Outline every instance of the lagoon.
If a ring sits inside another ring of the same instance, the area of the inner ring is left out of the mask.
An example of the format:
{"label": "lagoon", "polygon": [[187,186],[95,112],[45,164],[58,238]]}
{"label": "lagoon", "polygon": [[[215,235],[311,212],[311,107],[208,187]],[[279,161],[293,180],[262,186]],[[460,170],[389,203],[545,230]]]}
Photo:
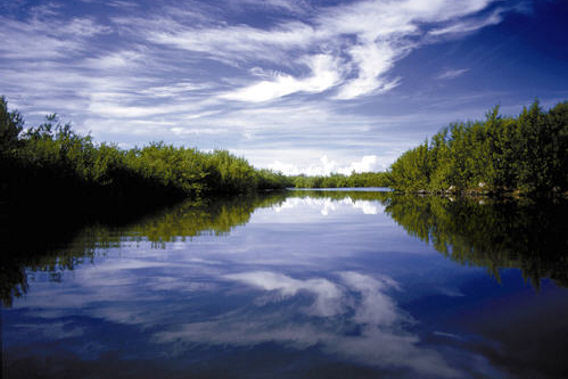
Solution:
{"label": "lagoon", "polygon": [[433,377],[559,377],[568,376],[568,242],[567,205],[563,203],[535,203],[528,201],[402,196],[386,191],[296,191],[202,202],[188,201],[123,224],[93,223],[53,245],[43,255],[6,266],[2,274],[2,340],[4,377],[117,377]]}

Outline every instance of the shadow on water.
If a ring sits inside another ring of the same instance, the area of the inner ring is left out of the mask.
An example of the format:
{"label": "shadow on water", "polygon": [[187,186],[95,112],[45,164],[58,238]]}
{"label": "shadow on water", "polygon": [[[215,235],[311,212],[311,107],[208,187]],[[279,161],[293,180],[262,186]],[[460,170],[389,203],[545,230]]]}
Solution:
{"label": "shadow on water", "polygon": [[498,281],[500,268],[518,268],[537,290],[542,278],[551,278],[559,285],[568,287],[568,225],[564,220],[568,207],[566,202],[536,202],[517,200],[501,200],[461,198],[455,199],[432,196],[403,196],[388,192],[334,191],[292,191],[203,201],[193,200],[162,208],[146,214],[133,209],[126,214],[121,210],[110,211],[102,218],[57,220],[56,214],[43,214],[43,218],[25,214],[32,221],[25,227],[17,223],[9,231],[12,235],[4,242],[2,268],[0,274],[0,295],[5,306],[10,306],[13,298],[22,296],[27,290],[26,270],[48,272],[56,282],[64,270],[72,270],[76,265],[93,260],[96,252],[103,253],[105,248],[117,247],[124,242],[150,241],[154,248],[164,247],[167,242],[180,241],[206,233],[221,234],[230,232],[233,227],[247,223],[254,209],[280,204],[290,197],[303,198],[322,198],[340,201],[344,199],[378,201],[385,205],[385,212],[409,234],[431,245],[439,252],[459,263],[485,267]]}

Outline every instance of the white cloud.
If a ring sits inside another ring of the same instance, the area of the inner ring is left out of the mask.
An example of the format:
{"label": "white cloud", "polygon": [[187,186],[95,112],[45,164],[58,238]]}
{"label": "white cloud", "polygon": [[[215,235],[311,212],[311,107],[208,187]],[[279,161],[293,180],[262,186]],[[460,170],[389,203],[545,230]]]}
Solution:
{"label": "white cloud", "polygon": [[79,337],[84,335],[85,328],[75,325],[69,321],[64,321],[62,322],[41,323],[33,324],[35,323],[17,324],[13,325],[12,328],[22,330],[29,335],[41,336],[45,339],[50,340],[63,340],[63,339]]}
{"label": "white cloud", "polygon": [[26,21],[17,21],[0,16],[0,37],[3,42],[0,46],[0,51],[3,58],[35,60],[61,58],[84,52],[86,47],[85,43],[89,38],[111,32],[111,27],[104,25],[100,25],[90,18],[73,18],[66,20],[59,17],[57,13],[50,11],[42,11],[40,17],[36,16]]}
{"label": "white cloud", "polygon": [[[324,7],[309,20],[299,20],[283,22],[267,30],[245,25],[218,25],[196,28],[176,24],[168,30],[152,30],[147,34],[150,41],[196,52],[205,53],[224,62],[253,60],[255,65],[261,62],[276,62],[283,65],[296,66],[298,61],[314,61],[323,52],[327,55],[334,54],[333,62],[343,62],[342,66],[331,70],[328,62],[322,70],[312,66],[313,78],[302,79],[290,74],[281,73],[274,80],[255,83],[230,93],[225,98],[256,102],[274,99],[298,92],[320,92],[340,84],[336,99],[352,99],[391,90],[399,84],[399,78],[389,78],[388,74],[395,62],[425,42],[419,40],[424,33],[420,25],[452,22],[450,26],[430,31],[428,35],[436,35],[469,32],[500,21],[499,10],[483,21],[459,21],[464,17],[483,10],[493,0],[474,0],[459,3],[449,0],[424,1],[411,0],[392,2],[376,0],[332,7]],[[318,75],[318,71],[327,75],[325,79]]]}
{"label": "white cloud", "polygon": [[358,68],[358,77],[347,82],[341,89],[335,98],[340,99],[353,99],[357,97],[375,92],[385,92],[397,86],[399,81],[397,80],[390,81],[382,79],[380,76],[388,71],[394,64],[394,58],[397,54],[389,45],[378,46],[374,43],[365,45],[352,47],[349,52],[354,62]]}
{"label": "white cloud", "polygon": [[365,201],[359,200],[353,202],[353,207],[357,209],[359,209],[364,213],[362,214],[371,215],[376,215],[380,213],[381,213],[381,211],[375,202]]}
{"label": "white cloud", "polygon": [[215,86],[213,83],[201,83],[185,81],[187,82],[183,82],[175,83],[168,85],[161,85],[143,89],[140,90],[139,93],[152,97],[158,98],[179,96],[185,93],[202,90],[209,89]]}
{"label": "white cloud", "polygon": [[86,67],[92,68],[97,70],[106,71],[118,68],[132,67],[138,64],[143,57],[142,53],[134,51],[120,51],[107,54],[94,58],[86,58],[83,64]]}
{"label": "white cloud", "polygon": [[288,162],[275,161],[268,165],[269,168],[283,173],[287,175],[296,175],[300,174],[313,175],[327,175],[331,173],[338,173],[348,175],[352,173],[353,171],[358,173],[363,172],[372,172],[387,168],[379,162],[379,158],[375,155],[368,155],[364,156],[358,161],[354,161],[347,165],[339,163],[335,160],[331,160],[327,155],[322,155],[319,160],[319,164],[308,164],[301,165]]}
{"label": "white cloud", "polygon": [[139,4],[135,2],[120,0],[107,0],[103,3],[107,6],[119,8],[135,8],[139,6]]}
{"label": "white cloud", "polygon": [[461,69],[447,70],[438,75],[437,79],[447,80],[445,79],[453,79],[458,77],[469,71],[469,69],[465,68],[467,69]]}
{"label": "white cloud", "polygon": [[303,0],[263,0],[261,3],[257,0],[227,0],[231,3],[235,3],[233,4],[240,7],[244,5],[253,8],[260,9],[273,9],[282,12],[282,11],[291,13],[296,14],[303,14],[310,8],[311,8],[307,1]]}
{"label": "white cloud", "polygon": [[273,208],[275,212],[279,213],[285,210],[294,209],[313,209],[323,216],[328,216],[331,214],[338,212],[344,213],[356,210],[361,212],[367,215],[377,215],[383,212],[384,210],[377,202],[361,200],[352,200],[351,198],[347,197],[341,200],[335,200],[327,198],[289,198],[283,203],[274,207]]}
{"label": "white cloud", "polygon": [[[50,29],[49,34],[54,34],[60,36],[65,36],[92,37],[96,35],[109,33],[113,30],[110,27],[96,23],[93,19],[89,18],[74,18],[68,23],[61,26],[59,30]],[[49,27],[46,24],[45,28],[47,31]]]}
{"label": "white cloud", "polygon": [[378,157],[374,155],[368,155],[370,156],[365,156],[358,162],[353,162],[349,168],[350,169],[349,174],[351,171],[360,172],[366,172],[375,171],[378,167]]}
{"label": "white cloud", "polygon": [[[470,31],[500,20],[502,13],[495,11],[484,18],[477,15],[493,1],[473,0],[458,2],[447,0],[361,1],[335,5],[314,6],[304,1],[266,0],[267,12],[286,10],[286,17],[271,17],[263,27],[232,18],[233,6],[244,12],[257,5],[250,1],[229,0],[221,4],[199,3],[154,6],[150,15],[140,16],[144,9],[114,2],[113,15],[103,24],[104,17],[65,15],[66,5],[38,7],[25,19],[0,18],[1,57],[0,84],[12,105],[19,105],[31,124],[38,120],[37,114],[55,112],[72,121],[80,131],[92,130],[94,138],[127,144],[141,144],[157,139],[204,148],[228,148],[260,167],[270,167],[288,173],[326,174],[331,172],[372,171],[385,169],[400,152],[425,136],[417,132],[409,138],[384,135],[381,130],[397,125],[409,125],[408,116],[365,115],[354,108],[361,103],[346,101],[390,91],[405,80],[390,74],[398,60],[421,46],[452,34]],[[429,114],[431,124],[453,117]],[[414,119],[423,122],[423,115],[416,115]]]}
{"label": "white cloud", "polygon": [[311,43],[314,36],[314,31],[310,26],[300,22],[290,22],[269,30],[259,29],[245,25],[229,26],[217,26],[206,28],[189,28],[181,25],[173,24],[172,30],[155,29],[145,35],[151,42],[174,46],[181,49],[197,52],[206,53],[213,57],[221,58],[224,63],[227,58],[234,60],[242,61],[251,58],[269,61],[284,59],[286,50],[293,48],[307,48]]}
{"label": "white cloud", "polygon": [[309,77],[301,79],[297,79],[290,75],[282,74],[277,74],[275,79],[270,81],[263,81],[227,94],[221,96],[221,98],[244,101],[259,102],[276,99],[294,93],[299,92],[320,93],[338,84],[340,79],[337,62],[330,56],[321,54],[309,57],[308,65],[312,73]]}
{"label": "white cloud", "polygon": [[313,305],[308,310],[309,313],[324,317],[332,316],[341,312],[342,305],[341,303],[342,291],[338,286],[326,279],[318,279],[298,280],[279,273],[259,271],[260,272],[251,272],[226,275],[227,279],[238,281],[253,286],[258,287],[266,291],[276,291],[280,292],[282,296],[289,297],[296,295],[299,291],[306,291],[315,294],[316,298]]}
{"label": "white cloud", "polygon": [[502,10],[497,10],[488,16],[484,18],[480,18],[463,21],[458,21],[451,24],[445,27],[432,30],[428,34],[431,36],[438,36],[450,34],[458,34],[469,33],[475,31],[484,27],[499,24],[502,20]]}

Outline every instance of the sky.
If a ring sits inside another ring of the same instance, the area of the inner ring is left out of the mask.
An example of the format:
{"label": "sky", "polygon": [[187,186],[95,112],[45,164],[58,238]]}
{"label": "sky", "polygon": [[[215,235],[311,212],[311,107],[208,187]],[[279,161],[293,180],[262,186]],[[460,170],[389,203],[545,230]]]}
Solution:
{"label": "sky", "polygon": [[98,142],[112,142],[125,149],[158,141],[205,150],[225,149],[245,158],[256,167],[269,168],[288,174],[320,174],[386,170],[403,151],[420,143],[451,122],[482,119],[489,108],[499,104],[504,115],[515,115],[537,98],[546,109],[568,97],[568,0],[223,0],[195,1],[151,0],[76,0],[54,1],[0,0],[0,94],[5,96],[10,107],[24,114],[27,126],[38,125],[46,114],[56,113],[81,133],[88,133]]}

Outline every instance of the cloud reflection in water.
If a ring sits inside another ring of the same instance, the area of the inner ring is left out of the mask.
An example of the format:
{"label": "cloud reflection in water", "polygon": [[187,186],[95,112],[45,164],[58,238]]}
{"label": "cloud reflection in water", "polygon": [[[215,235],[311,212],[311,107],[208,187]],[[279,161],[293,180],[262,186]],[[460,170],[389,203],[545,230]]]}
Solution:
{"label": "cloud reflection in water", "polygon": [[263,291],[258,301],[241,308],[229,311],[210,320],[183,324],[171,330],[156,333],[155,340],[162,343],[180,343],[249,347],[271,342],[297,349],[317,347],[329,354],[336,354],[353,361],[371,366],[412,369],[423,374],[442,377],[451,377],[459,374],[447,364],[439,353],[419,346],[419,338],[403,329],[414,321],[399,308],[387,292],[398,288],[397,283],[385,276],[373,277],[355,272],[343,272],[335,274],[336,282],[326,278],[297,279],[278,273],[263,271],[254,271],[223,276],[225,278]]}
{"label": "cloud reflection in water", "polygon": [[[421,313],[408,308],[409,299],[419,299],[432,293],[464,297],[454,276],[444,282],[442,274],[455,273],[457,267],[405,234],[384,212],[381,202],[349,198],[289,197],[277,206],[256,209],[244,225],[235,228],[225,235],[197,235],[189,240],[166,238],[160,249],[144,238],[133,242],[125,237],[120,246],[98,251],[91,264],[78,265],[73,271],[64,271],[60,283],[51,283],[45,273],[34,273],[33,290],[13,307],[18,325],[11,332],[11,341],[49,339],[67,347],[84,359],[114,352],[122,357],[141,356],[174,361],[192,368],[210,363],[231,365],[224,358],[243,361],[247,370],[255,367],[255,359],[280,359],[284,367],[315,370],[329,363],[396,376],[445,377],[496,373],[485,357],[477,355],[467,348],[467,340],[453,338],[448,342],[448,330],[437,325],[433,335],[430,325],[419,323],[401,308],[407,309],[422,323]],[[179,218],[172,217],[173,224],[150,223],[152,229],[165,230],[168,236],[183,236],[183,230],[194,230],[189,222],[179,227]],[[465,268],[459,267],[461,278],[465,277]],[[49,336],[38,330],[51,330]]]}
{"label": "cloud reflection in water", "polygon": [[319,210],[319,213],[324,216],[329,216],[330,213],[339,212],[343,213],[348,212],[350,208],[358,210],[367,215],[376,215],[384,212],[384,206],[377,201],[359,200],[354,200],[348,197],[344,198],[345,199],[338,200],[327,198],[289,198],[283,203],[277,206],[273,207],[273,210],[278,213],[284,210],[289,209],[300,208],[304,210],[309,209],[314,209]]}

